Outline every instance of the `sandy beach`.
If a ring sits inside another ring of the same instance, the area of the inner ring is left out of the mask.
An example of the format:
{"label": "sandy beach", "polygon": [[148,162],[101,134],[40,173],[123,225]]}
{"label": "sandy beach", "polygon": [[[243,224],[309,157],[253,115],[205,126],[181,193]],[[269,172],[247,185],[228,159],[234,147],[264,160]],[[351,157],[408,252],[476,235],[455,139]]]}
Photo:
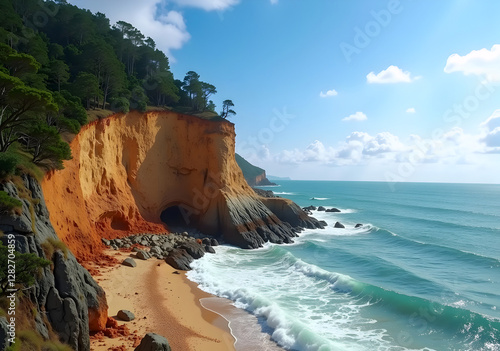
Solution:
{"label": "sandy beach", "polygon": [[[195,284],[186,278],[184,272],[177,271],[162,260],[151,259],[146,261],[136,259],[137,267],[131,268],[120,264],[109,267],[96,267],[101,274],[94,277],[106,292],[109,309],[109,316],[118,320],[118,324],[127,326],[132,334],[113,338],[105,337],[93,337],[91,341],[91,351],[106,351],[110,350],[125,351],[134,350],[137,343],[146,333],[154,332],[167,338],[173,350],[212,350],[217,351],[234,350],[235,339],[231,334],[227,321],[219,315],[202,307],[199,299],[214,297],[198,289]],[[119,321],[116,317],[116,313],[122,309],[128,310],[135,314],[135,320],[128,322]],[[120,263],[132,254],[107,250],[107,254],[117,258]]]}

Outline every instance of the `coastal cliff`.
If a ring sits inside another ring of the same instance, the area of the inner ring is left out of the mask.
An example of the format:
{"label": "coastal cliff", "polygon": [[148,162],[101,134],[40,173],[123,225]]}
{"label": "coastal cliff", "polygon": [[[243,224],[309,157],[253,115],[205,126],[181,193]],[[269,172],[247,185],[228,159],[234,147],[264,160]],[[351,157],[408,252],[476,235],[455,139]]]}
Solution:
{"label": "coastal cliff", "polygon": [[[169,227],[180,226],[193,227],[208,235],[221,236],[226,242],[245,248],[259,248],[264,242],[289,243],[302,227],[323,227],[317,220],[308,217],[289,201],[276,199],[272,210],[265,204],[266,200],[258,196],[249,186],[235,160],[235,133],[233,124],[226,121],[213,121],[167,111],[155,111],[143,114],[136,112],[115,115],[84,127],[71,144],[73,159],[64,163],[65,169],[48,174],[41,185],[46,198],[52,224],[60,238],[80,260],[89,260],[99,256],[103,247],[101,238],[111,239],[142,232],[157,233],[169,232]],[[284,214],[298,212],[303,221],[283,221],[289,217]]]}
{"label": "coastal cliff", "polygon": [[[106,325],[108,308],[105,294],[86,269],[79,264],[72,253],[60,242],[50,222],[43,194],[38,181],[30,176],[24,175],[14,184],[11,180],[0,185],[0,190],[4,191],[11,197],[23,203],[20,213],[0,213],[0,228],[3,234],[0,240],[7,246],[7,235],[12,234],[15,239],[16,251],[21,254],[32,254],[49,260],[51,264],[42,270],[36,278],[35,284],[17,295],[19,305],[16,308],[17,325],[19,336],[24,328],[34,330],[45,340],[59,340],[68,345],[74,350],[85,351],[90,350],[89,332],[103,330]],[[0,350],[7,346],[5,340],[0,340]],[[19,349],[31,349],[29,345],[22,344]],[[0,317],[1,324],[4,317]],[[16,344],[22,343],[19,339]]]}
{"label": "coastal cliff", "polygon": [[242,171],[244,177],[247,182],[250,186],[266,186],[277,185],[269,181],[266,175],[266,171],[265,170],[250,163],[238,154],[235,154],[235,158],[238,165]]}

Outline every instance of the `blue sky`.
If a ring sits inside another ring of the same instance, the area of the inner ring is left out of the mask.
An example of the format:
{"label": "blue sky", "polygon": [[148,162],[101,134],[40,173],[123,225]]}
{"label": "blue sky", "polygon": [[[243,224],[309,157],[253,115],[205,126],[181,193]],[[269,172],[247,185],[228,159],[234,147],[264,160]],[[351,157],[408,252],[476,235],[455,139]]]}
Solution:
{"label": "blue sky", "polygon": [[170,56],[173,73],[181,80],[188,70],[199,72],[201,79],[216,85],[218,93],[214,100],[220,110],[221,100],[233,99],[237,115],[231,119],[236,125],[237,151],[251,162],[266,169],[269,174],[304,179],[387,181],[392,184],[402,181],[472,182],[500,183],[500,28],[498,21],[500,1],[442,0],[355,0],[351,1],[319,0],[171,0],[120,1],[72,0],[75,5],[103,12],[114,22],[121,20],[130,22],[155,41]]}

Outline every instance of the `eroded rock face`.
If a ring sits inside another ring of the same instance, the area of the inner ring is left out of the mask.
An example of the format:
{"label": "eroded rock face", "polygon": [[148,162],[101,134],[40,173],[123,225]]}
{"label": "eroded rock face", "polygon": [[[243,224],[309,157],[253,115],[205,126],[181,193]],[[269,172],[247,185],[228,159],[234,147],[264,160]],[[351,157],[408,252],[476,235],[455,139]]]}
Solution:
{"label": "eroded rock face", "polygon": [[[97,284],[86,269],[81,266],[71,252],[63,252],[56,248],[51,258],[47,257],[44,249],[51,239],[54,243],[59,240],[50,223],[49,217],[42,192],[39,183],[34,179],[28,176],[23,176],[25,191],[29,193],[33,200],[24,199],[19,196],[17,187],[10,183],[0,184],[0,188],[23,203],[21,215],[11,214],[0,214],[0,225],[5,234],[14,234],[16,243],[16,250],[21,253],[32,253],[52,261],[52,267],[46,267],[37,279],[33,288],[24,291],[37,309],[37,316],[35,320],[36,331],[45,338],[49,338],[49,325],[59,336],[62,342],[69,344],[74,350],[85,351],[90,350],[89,331],[98,331],[104,329],[107,317],[107,305],[104,291]],[[8,237],[4,235],[0,240],[5,241]]]}
{"label": "eroded rock face", "polygon": [[[286,201],[270,210],[262,200],[247,184],[235,160],[235,138],[234,125],[226,121],[211,121],[166,111],[162,112],[155,111],[144,114],[134,113],[113,116],[85,127],[71,144],[73,159],[64,163],[65,169],[48,175],[42,182],[52,222],[59,236],[71,249],[79,259],[94,259],[103,247],[101,238],[111,239],[141,232],[160,233],[166,230],[162,217],[163,212],[176,225],[181,224],[192,226],[209,235],[223,237],[227,242],[246,248],[260,247],[265,241],[288,242],[296,235],[295,226],[310,227],[318,224],[300,212],[301,224],[284,224],[282,218],[290,217],[289,213],[303,211],[299,208],[288,209],[291,203]],[[276,213],[282,210],[288,214]]]}

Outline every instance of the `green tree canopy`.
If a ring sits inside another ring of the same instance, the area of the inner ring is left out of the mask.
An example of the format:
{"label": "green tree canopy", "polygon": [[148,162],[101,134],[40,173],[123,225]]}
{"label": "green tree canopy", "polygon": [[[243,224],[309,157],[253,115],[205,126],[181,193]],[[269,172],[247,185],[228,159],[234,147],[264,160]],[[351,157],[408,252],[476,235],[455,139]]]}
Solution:
{"label": "green tree canopy", "polygon": [[17,140],[19,129],[24,125],[30,121],[36,116],[39,118],[44,118],[43,114],[49,111],[57,111],[58,107],[54,102],[50,92],[32,88],[24,84],[19,78],[0,72],[0,151],[5,152],[13,142]]}
{"label": "green tree canopy", "polygon": [[236,115],[236,112],[230,108],[233,107],[234,107],[234,102],[233,104],[232,100],[224,100],[223,103],[223,108],[220,114],[221,117],[225,119],[233,115]]}

